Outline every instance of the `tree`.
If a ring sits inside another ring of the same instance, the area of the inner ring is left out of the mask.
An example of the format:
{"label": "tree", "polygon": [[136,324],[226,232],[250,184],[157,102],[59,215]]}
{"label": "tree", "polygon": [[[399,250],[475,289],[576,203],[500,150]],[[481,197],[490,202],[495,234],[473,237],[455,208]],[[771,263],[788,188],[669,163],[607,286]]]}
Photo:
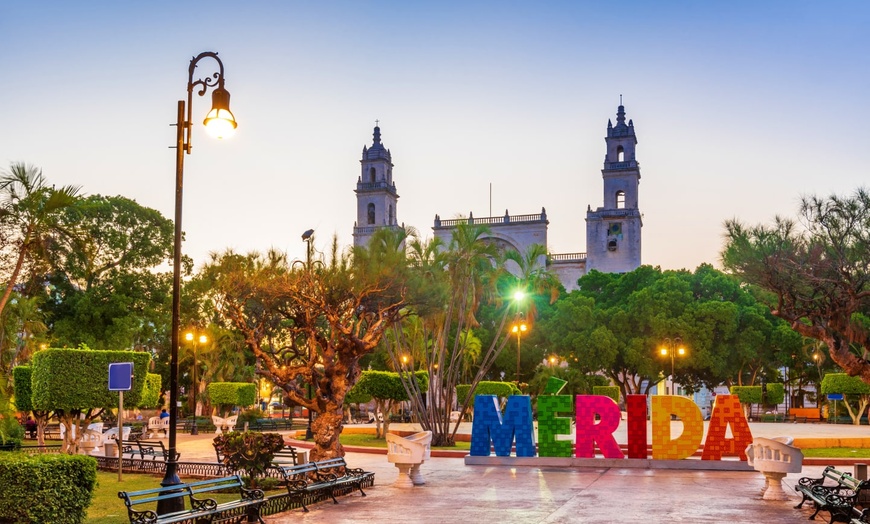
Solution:
{"label": "tree", "polygon": [[870,260],[867,255],[870,250],[870,193],[865,189],[858,189],[852,196],[842,197],[834,195],[824,198],[814,196],[801,198],[798,220],[775,216],[773,225],[747,226],[735,219],[726,222],[726,245],[721,257],[724,267],[748,283],[758,286],[764,290],[760,295],[774,315],[787,321],[794,330],[804,336],[824,342],[832,359],[850,376],[859,376],[865,383],[870,383],[870,363],[867,359],[870,348]]}
{"label": "tree", "polygon": [[245,407],[254,404],[256,400],[256,385],[252,383],[213,382],[209,384],[207,390],[209,399],[212,404],[220,407],[222,417],[228,409],[233,406]]}
{"label": "tree", "polygon": [[[843,394],[845,405],[854,425],[860,425],[861,418],[870,403],[870,385],[863,381],[858,377],[852,377],[844,373],[827,373],[821,383],[821,393],[826,395],[831,394]],[[856,408],[851,407],[854,402],[856,404]]]}
{"label": "tree", "polygon": [[[400,264],[375,264],[339,253],[335,239],[330,260],[312,266],[288,264],[285,257],[278,253],[240,255],[230,252],[215,256],[203,270],[202,277],[212,289],[218,316],[226,323],[239,331],[260,363],[259,373],[284,390],[287,399],[319,414],[312,424],[316,446],[311,454],[314,460],[344,455],[338,438],[342,427],[345,396],[361,374],[359,359],[375,350],[388,325],[401,315],[405,300],[405,287]],[[313,399],[306,394],[307,383],[313,387]]]}
{"label": "tree", "polygon": [[13,231],[14,261],[4,292],[0,300],[0,317],[2,315],[26,261],[43,259],[51,244],[57,241],[57,237],[68,233],[61,227],[60,218],[64,210],[75,204],[79,188],[74,186],[65,186],[58,189],[53,186],[48,186],[40,169],[20,163],[12,163],[7,171],[0,176],[0,220]]}
{"label": "tree", "polygon": [[73,435],[80,439],[85,428],[106,409],[118,405],[117,393],[108,391],[107,382],[109,364],[115,362],[134,362],[133,388],[124,394],[124,406],[131,409],[138,405],[145,382],[146,371],[150,362],[149,353],[126,351],[101,351],[86,349],[58,349],[50,348],[36,353],[33,358],[31,381],[33,409],[53,411],[65,427],[63,451],[73,453],[77,452],[78,442],[73,440]]}
{"label": "tree", "polygon": [[[376,438],[384,438],[389,431],[390,415],[396,404],[410,400],[399,373],[379,371],[363,371],[359,380],[353,390],[370,396],[376,401],[376,411],[383,414],[383,431],[380,420],[376,417]],[[428,391],[428,374],[423,370],[412,374],[408,373],[401,373],[409,375],[418,382],[422,391]]]}
{"label": "tree", "polygon": [[37,424],[37,443],[41,446],[45,445],[45,440],[44,431],[52,415],[52,410],[42,410],[34,408],[32,400],[32,366],[21,366],[12,369],[12,374],[14,385],[13,393],[14,393],[15,408],[19,411],[26,413],[32,413],[34,420]]}

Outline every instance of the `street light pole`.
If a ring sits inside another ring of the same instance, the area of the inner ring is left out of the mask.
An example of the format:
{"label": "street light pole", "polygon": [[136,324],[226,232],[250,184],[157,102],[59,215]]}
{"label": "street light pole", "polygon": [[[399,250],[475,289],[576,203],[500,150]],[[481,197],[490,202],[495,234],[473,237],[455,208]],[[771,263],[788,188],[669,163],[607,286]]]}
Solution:
{"label": "street light pole", "polygon": [[206,335],[202,334],[196,338],[193,332],[188,332],[185,336],[186,340],[192,343],[193,353],[193,381],[192,385],[193,393],[193,422],[190,434],[193,435],[198,435],[197,416],[197,399],[196,397],[198,388],[197,375],[197,358],[196,354],[197,344],[197,340],[203,346],[208,340]]}
{"label": "street light pole", "polygon": [[679,336],[674,338],[665,338],[664,343],[660,350],[660,354],[663,356],[670,356],[671,366],[671,372],[670,376],[671,386],[671,394],[673,394],[674,385],[673,380],[675,368],[675,355],[685,356],[686,351],[682,344],[682,340]]}
{"label": "street light pole", "polygon": [[512,333],[516,333],[517,337],[517,364],[516,379],[518,387],[520,383],[520,368],[521,346],[521,337],[522,333],[526,332],[528,328],[525,322],[520,318],[519,318],[516,323],[512,326],[511,331]]}
{"label": "street light pole", "polygon": [[[306,244],[306,271],[311,272],[311,252],[312,248],[311,243],[314,231],[313,229],[308,229],[302,235],[302,239]],[[305,436],[306,440],[310,440],[314,438],[312,427],[313,418],[310,406],[308,409],[308,423]],[[308,393],[308,399],[312,401],[312,386],[309,380],[307,385]]]}
{"label": "street light pole", "polygon": [[[178,406],[178,356],[180,321],[180,282],[182,227],[183,177],[184,154],[191,154],[191,108],[194,88],[198,87],[198,95],[203,96],[209,88],[215,88],[212,95],[212,107],[203,123],[217,138],[229,137],[238,125],[229,109],[229,94],[224,87],[224,69],[222,63],[215,52],[204,52],[191,59],[187,87],[187,100],[179,100],[177,106],[177,121],[175,196],[175,211],[171,327],[170,354],[170,394],[168,458],[164,477],[161,483],[164,487],[182,483],[177,474],[176,447],[176,430]],[[194,81],[194,72],[199,61],[205,58],[213,58],[217,63],[220,70],[212,75]],[[183,510],[183,498],[177,497],[158,501],[157,513],[161,515]]]}

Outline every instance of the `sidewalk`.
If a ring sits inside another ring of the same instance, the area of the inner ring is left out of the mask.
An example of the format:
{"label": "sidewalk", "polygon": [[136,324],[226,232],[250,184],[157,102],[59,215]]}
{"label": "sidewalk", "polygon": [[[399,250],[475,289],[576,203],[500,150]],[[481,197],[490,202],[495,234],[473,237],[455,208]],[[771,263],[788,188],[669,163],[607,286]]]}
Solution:
{"label": "sidewalk", "polygon": [[[313,523],[381,523],[391,521],[415,523],[471,522],[526,523],[696,522],[723,523],[795,523],[808,519],[810,508],[792,509],[801,498],[792,491],[797,479],[804,476],[820,476],[824,466],[805,466],[802,473],[788,475],[782,485],[793,497],[791,501],[777,502],[762,500],[759,493],[764,482],[761,473],[603,468],[570,469],[563,468],[466,466],[461,458],[433,458],[421,467],[427,485],[406,489],[392,487],[399,473],[383,454],[349,452],[345,458],[349,465],[375,472],[375,486],[366,490],[367,498],[357,494],[339,498],[339,505],[323,502],[311,506],[309,514],[296,510],[264,518],[268,524]],[[753,435],[769,437],[787,435],[800,439],[870,439],[870,427],[820,424],[750,423]],[[212,433],[195,436],[180,435],[178,447],[184,460],[215,460],[211,445]],[[393,430],[412,430],[414,425],[391,424]],[[463,424],[461,432],[470,432],[471,424]],[[624,438],[619,429],[616,434],[617,442]]]}

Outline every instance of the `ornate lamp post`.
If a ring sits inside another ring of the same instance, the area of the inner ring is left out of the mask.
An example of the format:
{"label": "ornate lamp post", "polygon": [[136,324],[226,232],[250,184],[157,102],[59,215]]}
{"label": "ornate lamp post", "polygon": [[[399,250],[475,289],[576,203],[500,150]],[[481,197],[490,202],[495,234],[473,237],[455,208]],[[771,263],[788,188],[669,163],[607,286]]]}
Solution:
{"label": "ornate lamp post", "polygon": [[[312,247],[311,243],[313,238],[314,229],[308,229],[302,235],[302,239],[306,244],[306,271],[311,271],[311,259]],[[308,412],[308,423],[305,436],[306,440],[310,440],[314,437],[312,429],[312,424],[313,420],[312,411],[309,407]],[[308,398],[312,399],[312,386],[310,380],[307,385],[308,393]]]}
{"label": "ornate lamp post", "polygon": [[[197,94],[202,97],[209,88],[214,88],[212,96],[212,106],[203,123],[211,134],[219,139],[230,136],[237,126],[236,120],[229,108],[229,94],[224,87],[224,66],[215,52],[204,52],[191,59],[187,86],[187,99],[177,101],[177,120],[175,205],[175,219],[172,297],[170,359],[170,411],[168,453],[165,476],[161,483],[162,487],[181,483],[177,473],[176,450],[176,431],[178,400],[178,356],[180,321],[180,269],[181,265],[183,170],[184,154],[191,154],[191,110],[194,88],[198,88]],[[217,62],[218,71],[209,76],[194,81],[194,73],[199,61],[206,58],[211,58]],[[158,501],[157,514],[163,514],[183,510],[183,498],[175,498]]]}
{"label": "ornate lamp post", "polygon": [[190,435],[198,435],[197,418],[197,399],[196,397],[198,388],[197,375],[197,358],[196,356],[197,342],[201,345],[207,344],[208,340],[206,335],[202,334],[197,337],[196,338],[193,332],[189,332],[184,336],[187,341],[192,343],[193,353],[193,413],[194,417]]}
{"label": "ornate lamp post", "polygon": [[682,344],[682,340],[679,336],[674,338],[665,338],[662,346],[660,349],[660,354],[665,357],[670,356],[671,364],[671,372],[670,376],[671,386],[671,394],[673,394],[673,380],[675,365],[675,356],[678,355],[682,357],[686,354],[686,350]]}

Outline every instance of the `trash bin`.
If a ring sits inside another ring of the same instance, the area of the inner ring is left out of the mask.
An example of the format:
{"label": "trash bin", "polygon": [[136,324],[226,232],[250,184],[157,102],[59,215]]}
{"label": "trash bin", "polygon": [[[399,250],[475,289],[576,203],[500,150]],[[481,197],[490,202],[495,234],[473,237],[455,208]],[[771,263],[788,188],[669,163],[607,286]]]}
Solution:
{"label": "trash bin", "polygon": [[118,449],[116,443],[113,441],[104,443],[104,451],[106,457],[117,457],[118,453]]}

